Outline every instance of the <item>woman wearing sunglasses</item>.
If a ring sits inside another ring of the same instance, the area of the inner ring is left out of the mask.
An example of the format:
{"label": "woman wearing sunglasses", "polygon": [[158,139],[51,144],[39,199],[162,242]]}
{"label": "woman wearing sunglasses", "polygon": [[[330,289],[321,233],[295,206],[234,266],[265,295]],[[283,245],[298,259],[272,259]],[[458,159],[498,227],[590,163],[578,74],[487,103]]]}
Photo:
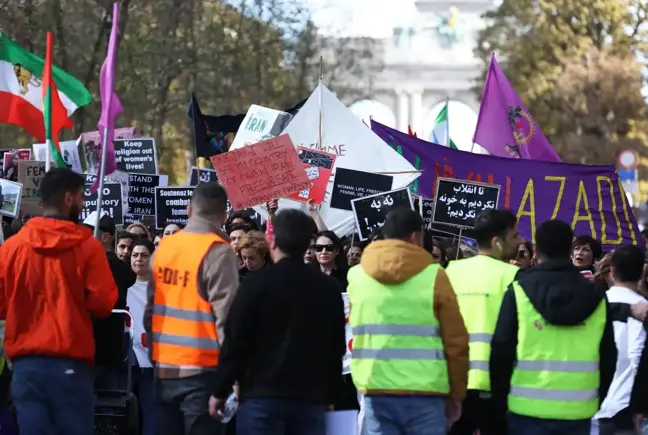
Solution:
{"label": "woman wearing sunglasses", "polygon": [[517,266],[522,270],[528,269],[532,266],[533,248],[532,244],[528,241],[523,241],[518,248],[517,255],[515,259],[510,260],[510,263]]}

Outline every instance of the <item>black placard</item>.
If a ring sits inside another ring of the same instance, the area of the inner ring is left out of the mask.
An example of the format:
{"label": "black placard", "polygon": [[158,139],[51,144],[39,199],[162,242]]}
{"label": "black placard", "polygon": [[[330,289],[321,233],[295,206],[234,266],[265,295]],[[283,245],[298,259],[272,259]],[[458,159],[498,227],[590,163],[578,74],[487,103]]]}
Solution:
{"label": "black placard", "polygon": [[123,172],[129,173],[146,174],[158,174],[156,149],[154,139],[150,138],[139,138],[135,139],[117,139],[113,141],[117,165],[117,169]]}
{"label": "black placard", "polygon": [[[218,182],[219,180],[216,171],[212,169],[200,168],[200,182]],[[198,183],[198,171],[196,166],[192,166],[190,174],[190,179],[189,186],[196,186]]]}
{"label": "black placard", "polygon": [[160,175],[136,174],[129,174],[129,188],[128,195],[129,215],[151,216],[155,216],[155,188],[159,186],[160,182]]}
{"label": "black placard", "polygon": [[176,224],[182,226],[187,225],[188,216],[187,209],[194,191],[194,187],[155,187],[155,217],[156,229],[160,230],[170,224]]}
{"label": "black placard", "polygon": [[408,187],[394,190],[352,200],[351,202],[356,221],[356,226],[360,236],[361,242],[367,240],[373,231],[382,227],[388,212],[395,208],[401,207],[412,208],[412,201]]}
{"label": "black placard", "polygon": [[461,228],[472,228],[473,226],[475,217],[481,212],[485,210],[497,208],[500,186],[488,184],[455,179],[447,178],[438,178],[436,189],[437,195],[433,216],[433,222],[443,224],[450,225]]}
{"label": "black placard", "polygon": [[351,201],[358,198],[361,198],[391,190],[393,181],[393,177],[389,175],[376,174],[348,169],[342,168],[336,168],[334,182],[332,189],[330,207],[347,210],[352,210]]}
{"label": "black placard", "polygon": [[[247,209],[240,212],[243,213],[250,217],[257,225],[260,229],[262,224],[263,220],[261,216],[257,211],[252,208]],[[234,213],[233,207],[232,206],[229,200],[228,200],[226,205],[227,207],[227,214],[230,215],[230,214]]]}
{"label": "black placard", "polygon": [[414,210],[421,213],[424,224],[424,230],[431,230],[433,225],[432,217],[434,208],[434,200],[423,198],[422,197],[423,203],[422,209],[419,203],[421,199],[420,197],[414,197],[413,200],[413,204]]}
{"label": "black placard", "polygon": [[[123,186],[119,183],[104,183],[103,187],[102,206],[102,215],[105,210],[114,220],[115,225],[123,225],[123,215],[121,190]],[[90,188],[86,185],[84,193],[84,207],[81,212],[81,221],[85,220],[88,215],[97,210],[98,191],[94,193],[90,193]]]}

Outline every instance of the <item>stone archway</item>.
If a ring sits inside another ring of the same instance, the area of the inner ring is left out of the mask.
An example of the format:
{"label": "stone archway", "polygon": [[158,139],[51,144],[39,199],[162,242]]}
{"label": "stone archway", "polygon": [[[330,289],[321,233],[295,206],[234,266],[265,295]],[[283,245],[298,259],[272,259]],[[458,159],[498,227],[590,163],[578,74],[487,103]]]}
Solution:
{"label": "stone archway", "polygon": [[393,128],[396,128],[396,118],[392,110],[386,105],[378,101],[369,99],[358,101],[349,106],[352,113],[365,122],[369,127],[371,116],[376,121]]}

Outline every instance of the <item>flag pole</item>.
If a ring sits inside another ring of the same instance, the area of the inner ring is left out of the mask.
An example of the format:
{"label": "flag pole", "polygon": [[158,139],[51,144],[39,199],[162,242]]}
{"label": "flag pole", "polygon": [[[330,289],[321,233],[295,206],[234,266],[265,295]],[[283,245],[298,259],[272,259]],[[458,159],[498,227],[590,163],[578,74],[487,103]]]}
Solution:
{"label": "flag pole", "polygon": [[48,172],[51,168],[51,147],[52,145],[50,140],[46,138],[46,143],[45,164],[45,171]]}
{"label": "flag pole", "polygon": [[320,66],[319,83],[318,87],[319,87],[318,97],[319,109],[319,119],[318,132],[319,136],[318,141],[319,149],[323,149],[322,138],[323,133],[322,120],[322,96],[323,74],[323,56],[320,56]]}
{"label": "flag pole", "polygon": [[[196,126],[196,106],[195,101],[197,104],[197,100],[195,97],[195,89],[192,95],[192,99],[191,103],[192,115],[191,123],[194,143],[195,160],[196,164],[197,172],[197,184],[201,183],[200,182],[200,158],[198,154],[198,144]],[[191,181],[191,173],[189,176],[189,181]]]}
{"label": "flag pole", "polygon": [[447,95],[446,100],[446,134],[447,142],[446,146],[449,147],[451,143],[449,123],[450,119],[449,114],[449,98]]}
{"label": "flag pole", "polygon": [[99,224],[101,217],[101,207],[103,199],[104,179],[105,173],[105,169],[107,157],[108,133],[108,128],[104,129],[103,142],[100,164],[99,169],[99,184],[97,196],[97,207],[96,209],[97,213],[96,222],[94,228],[94,237],[99,238]]}

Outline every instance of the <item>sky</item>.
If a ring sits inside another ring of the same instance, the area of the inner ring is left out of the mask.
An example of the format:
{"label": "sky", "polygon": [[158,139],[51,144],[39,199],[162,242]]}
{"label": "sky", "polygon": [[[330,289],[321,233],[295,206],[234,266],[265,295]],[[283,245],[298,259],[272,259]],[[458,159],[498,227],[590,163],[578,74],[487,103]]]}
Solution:
{"label": "sky", "polygon": [[414,0],[304,0],[313,13],[313,20],[324,34],[335,34],[343,36],[367,36],[377,38],[388,37],[392,36],[392,28],[409,20],[415,11]]}

